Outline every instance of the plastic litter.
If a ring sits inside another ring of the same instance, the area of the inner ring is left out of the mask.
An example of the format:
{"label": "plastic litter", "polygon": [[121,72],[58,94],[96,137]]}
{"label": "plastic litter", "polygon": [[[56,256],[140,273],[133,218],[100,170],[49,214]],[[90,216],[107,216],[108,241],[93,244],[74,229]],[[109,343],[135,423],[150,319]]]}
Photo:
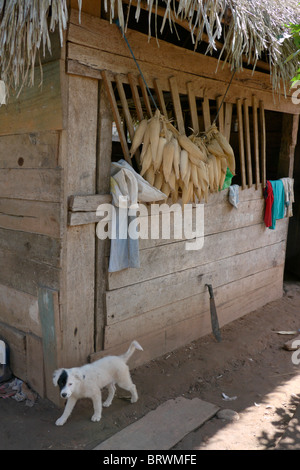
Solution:
{"label": "plastic litter", "polygon": [[224,393],[222,393],[222,396],[223,400],[228,401],[232,401],[237,399],[237,396],[230,397],[228,396]]}

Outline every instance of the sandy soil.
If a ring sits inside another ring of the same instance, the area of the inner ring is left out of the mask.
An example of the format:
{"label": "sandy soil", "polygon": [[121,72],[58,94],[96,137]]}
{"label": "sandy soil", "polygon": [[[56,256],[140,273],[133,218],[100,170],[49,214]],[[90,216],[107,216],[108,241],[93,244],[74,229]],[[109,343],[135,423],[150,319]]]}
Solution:
{"label": "sandy soil", "polygon": [[[300,367],[292,364],[292,353],[283,349],[283,344],[293,337],[277,334],[282,330],[298,330],[300,326],[300,282],[291,281],[285,282],[283,299],[268,304],[262,308],[222,328],[222,342],[218,344],[212,335],[203,338],[132,371],[133,380],[137,387],[140,398],[137,403],[131,405],[120,388],[110,408],[104,409],[101,423],[91,423],[92,406],[90,401],[83,400],[77,404],[69,421],[62,427],[56,427],[54,423],[62,412],[48,401],[39,398],[33,407],[26,406],[25,402],[17,402],[11,398],[0,399],[0,449],[67,450],[93,449],[96,445],[152,410],[164,401],[178,396],[197,397],[216,404],[222,409],[231,409],[238,413],[238,421],[230,421],[214,417],[198,429],[188,435],[175,446],[175,450],[226,450],[257,450],[274,449],[300,401]],[[235,400],[227,401],[223,399],[222,393]]]}

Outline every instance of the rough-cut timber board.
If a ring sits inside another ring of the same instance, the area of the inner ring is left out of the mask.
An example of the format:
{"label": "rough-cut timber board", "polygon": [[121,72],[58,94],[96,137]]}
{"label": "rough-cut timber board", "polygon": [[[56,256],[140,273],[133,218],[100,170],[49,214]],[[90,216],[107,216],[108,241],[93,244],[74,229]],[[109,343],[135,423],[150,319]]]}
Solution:
{"label": "rough-cut timber board", "polygon": [[60,72],[64,65],[59,60],[43,65],[43,85],[40,86],[39,78],[40,74],[39,67],[36,67],[35,74],[36,79],[34,87],[24,87],[19,97],[11,95],[8,102],[7,106],[2,106],[0,113],[0,135],[8,135],[35,132],[50,130],[58,130],[64,127],[63,121]]}
{"label": "rough-cut timber board", "polygon": [[142,418],[119,432],[99,445],[93,450],[166,450],[170,449],[186,435],[202,425],[206,421],[215,415],[219,408],[215,405],[201,400],[197,398],[191,400],[181,397],[179,397],[173,400],[169,400],[161,405],[155,410],[148,413]]}

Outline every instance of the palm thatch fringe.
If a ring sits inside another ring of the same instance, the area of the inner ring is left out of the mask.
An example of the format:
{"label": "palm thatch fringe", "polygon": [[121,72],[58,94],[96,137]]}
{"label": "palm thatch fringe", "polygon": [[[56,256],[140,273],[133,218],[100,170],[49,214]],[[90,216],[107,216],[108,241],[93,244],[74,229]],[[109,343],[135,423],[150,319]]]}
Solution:
{"label": "palm thatch fringe", "polygon": [[[287,86],[299,67],[299,61],[297,57],[287,62],[285,60],[297,50],[287,24],[292,23],[299,23],[300,13],[299,0],[147,0],[149,22],[148,33],[150,39],[152,33],[150,20],[152,14],[156,15],[158,7],[165,9],[160,34],[168,23],[173,31],[177,19],[188,21],[190,31],[196,49],[204,34],[208,41],[207,53],[217,50],[216,43],[221,37],[224,45],[218,56],[224,63],[229,63],[232,69],[242,70],[244,57],[248,57],[248,61],[255,68],[256,62],[264,57],[268,57],[273,87],[278,92]],[[68,17],[67,0],[0,0],[0,79],[6,83],[8,89],[16,89],[20,91],[24,85],[34,85],[34,67],[41,54],[45,55],[46,46],[51,53],[51,43],[49,33],[58,27],[62,46],[63,40],[63,31],[67,26]],[[104,0],[105,9],[110,12],[111,22],[116,14],[123,32],[129,19],[124,17],[122,0]],[[139,21],[141,6],[146,0],[134,0],[136,5],[135,18]],[[83,0],[78,0],[79,17]],[[130,6],[133,0],[129,0],[128,16],[130,13]],[[158,35],[157,29],[154,34]]]}
{"label": "palm thatch fringe", "polygon": [[[5,83],[8,91],[11,89],[21,90],[24,85],[34,85],[34,68],[37,60],[40,60],[41,51],[45,56],[46,47],[51,54],[51,44],[49,33],[54,31],[57,25],[59,30],[61,46],[63,43],[63,30],[67,28],[68,13],[66,0],[0,0],[0,77]],[[51,16],[48,14],[51,8]]]}

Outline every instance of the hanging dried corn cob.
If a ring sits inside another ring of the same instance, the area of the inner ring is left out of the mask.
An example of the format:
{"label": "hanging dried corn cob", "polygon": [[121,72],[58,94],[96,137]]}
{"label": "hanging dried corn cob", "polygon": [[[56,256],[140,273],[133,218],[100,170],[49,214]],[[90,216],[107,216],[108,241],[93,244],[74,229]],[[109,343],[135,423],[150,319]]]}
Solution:
{"label": "hanging dried corn cob", "polygon": [[204,199],[207,203],[209,192],[215,192],[222,189],[226,176],[227,166],[233,174],[235,170],[235,162],[233,150],[225,138],[214,125],[202,136],[194,135],[188,136],[180,134],[170,121],[157,110],[152,118],[148,120],[144,119],[140,122],[133,139],[130,153],[132,157],[142,143],[141,162],[141,175],[151,184],[162,191],[167,197],[171,196],[173,204],[181,196],[183,204]]}

